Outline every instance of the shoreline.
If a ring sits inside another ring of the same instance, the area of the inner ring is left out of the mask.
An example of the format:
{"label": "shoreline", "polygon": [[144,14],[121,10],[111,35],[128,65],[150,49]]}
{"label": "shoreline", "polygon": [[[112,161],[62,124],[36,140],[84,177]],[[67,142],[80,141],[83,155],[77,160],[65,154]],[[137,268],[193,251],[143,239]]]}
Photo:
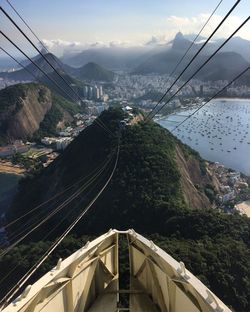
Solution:
{"label": "shoreline", "polygon": [[25,169],[18,166],[16,166],[10,163],[11,162],[6,162],[0,161],[0,174],[12,174],[21,175],[25,174],[26,170]]}
{"label": "shoreline", "polygon": [[245,200],[247,201],[244,201],[239,204],[235,205],[235,209],[240,212],[240,213],[246,215],[249,219],[250,217],[250,200]]}
{"label": "shoreline", "polygon": [[244,101],[245,100],[250,101],[250,97],[245,97],[247,98],[243,97],[217,97],[212,100],[240,100]]}

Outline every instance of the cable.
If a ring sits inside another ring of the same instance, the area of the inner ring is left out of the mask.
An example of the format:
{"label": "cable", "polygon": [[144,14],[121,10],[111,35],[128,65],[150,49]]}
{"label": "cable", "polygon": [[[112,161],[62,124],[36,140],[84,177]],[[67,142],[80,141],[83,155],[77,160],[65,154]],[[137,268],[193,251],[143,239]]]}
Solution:
{"label": "cable", "polygon": [[250,17],[249,15],[248,19],[247,17],[244,22],[228,37],[212,55],[199,67],[185,83],[169,98],[153,115],[151,118],[151,119],[171,101],[183,88],[203,67],[217,54],[217,52],[221,50],[222,48],[235,34],[249,21]]}
{"label": "cable", "polygon": [[237,0],[236,2],[226,15],[222,20],[217,26],[211,34],[203,44],[200,48],[195,54],[189,62],[178,76],[172,84],[163,95],[155,106],[152,111],[151,110],[147,116],[146,116],[145,120],[152,119],[150,116],[153,112],[163,100],[166,96],[168,93],[179,79],[188,68],[191,64],[204,48],[213,36],[225,21],[232,12],[240,2],[242,0]]}
{"label": "cable", "polygon": [[[46,220],[44,219],[40,222],[36,220],[33,224],[25,224],[23,225],[27,227],[26,228],[20,232],[14,232],[15,236],[10,237],[12,241],[22,234],[26,232],[25,231],[33,226],[38,225],[30,231],[27,235],[17,242],[13,243],[12,245],[5,249],[8,252],[11,247],[12,250],[14,243],[15,245],[18,243],[37,228],[49,219],[56,213],[66,206],[69,203],[74,200],[77,196],[81,194],[83,190],[85,190],[105,169],[109,163],[111,161],[112,157],[110,157],[101,168],[92,178],[83,185],[74,193],[64,201],[47,216]],[[38,215],[34,216],[37,217],[37,216]],[[0,256],[1,257],[3,253]]]}
{"label": "cable", "polygon": [[88,211],[103,192],[104,191],[111,180],[117,167],[119,157],[120,149],[120,144],[118,140],[118,142],[117,151],[115,163],[112,171],[111,174],[105,184],[94,198],[83,211],[58,239],[57,239],[47,251],[33,267],[22,277],[19,281],[5,296],[2,300],[1,302],[5,301],[4,302],[4,306],[9,303],[9,302],[18,291],[26,282],[30,277],[42,264],[54,250],[75,226],[82,218]]}
{"label": "cable", "polygon": [[183,124],[190,118],[194,115],[202,108],[206,105],[212,100],[215,98],[221,93],[225,90],[234,82],[238,79],[250,69],[250,66],[249,66],[244,70],[231,81],[224,87],[220,90],[213,96],[207,101],[200,106],[191,114],[180,123],[173,129],[170,131],[171,133],[175,131],[177,129]]}
{"label": "cable", "polygon": [[[19,217],[14,220],[10,221],[8,224],[4,225],[4,227],[5,229],[9,227],[19,221],[33,212],[37,210],[46,204],[50,202],[54,199],[63,194],[67,191],[83,181],[88,178],[95,173],[95,171],[99,169],[99,167],[97,168],[96,168],[90,173],[87,176],[83,177],[79,180],[73,184],[69,186],[68,186],[63,190],[44,202],[38,205],[23,215]],[[100,167],[102,167],[105,162],[105,160],[101,165]]]}
{"label": "cable", "polygon": [[[65,219],[69,219],[67,218],[71,215],[69,214],[73,215],[74,211],[75,210],[69,210],[69,212],[61,219],[59,223],[57,223],[44,237],[43,235],[43,240],[44,240],[48,237],[49,237],[50,234],[62,224]],[[16,266],[10,271],[0,280],[0,284],[4,283],[2,282],[4,281],[21,265],[19,264]],[[23,260],[27,259],[27,257],[28,257],[26,254],[26,256],[21,259]],[[93,188],[92,189],[93,191]]]}
{"label": "cable", "polygon": [[[43,241],[51,235],[54,231],[56,229],[71,215],[69,214],[73,214],[73,211],[69,210],[70,211],[66,214],[64,216],[48,233],[47,231],[45,236],[43,236]],[[8,271],[8,272],[0,281],[0,285],[20,266],[20,263],[18,263],[17,266],[15,266],[12,270]],[[23,260],[27,259],[28,255],[26,255],[26,256],[21,259]],[[1,311],[1,307],[0,309]]]}
{"label": "cable", "polygon": [[99,170],[100,171],[96,174],[87,182],[82,186],[74,193],[61,204],[54,210],[45,218],[37,224],[30,230],[24,235],[15,242],[8,247],[1,253],[0,252],[0,257],[2,257],[8,253],[10,251],[18,244],[22,241],[35,230],[38,228],[52,217],[58,212],[60,211],[66,206],[70,203],[76,198],[90,185],[100,176],[105,169],[112,158],[111,159],[107,161],[107,162],[103,168]]}

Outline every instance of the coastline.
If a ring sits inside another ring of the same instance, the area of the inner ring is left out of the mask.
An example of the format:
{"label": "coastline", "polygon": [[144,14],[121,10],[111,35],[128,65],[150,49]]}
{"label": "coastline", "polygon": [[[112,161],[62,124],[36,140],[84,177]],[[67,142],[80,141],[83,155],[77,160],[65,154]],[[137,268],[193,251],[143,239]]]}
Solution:
{"label": "coastline", "polygon": [[212,100],[218,100],[216,99],[221,100],[240,100],[238,101],[250,100],[250,97],[217,97]]}
{"label": "coastline", "polygon": [[241,214],[245,214],[246,216],[250,218],[250,200],[246,200],[248,201],[245,201],[239,204],[235,205],[235,209],[239,211]]}
{"label": "coastline", "polygon": [[26,170],[25,169],[20,167],[16,165],[14,165],[10,162],[0,161],[0,173],[7,174],[12,174],[21,175],[25,174]]}

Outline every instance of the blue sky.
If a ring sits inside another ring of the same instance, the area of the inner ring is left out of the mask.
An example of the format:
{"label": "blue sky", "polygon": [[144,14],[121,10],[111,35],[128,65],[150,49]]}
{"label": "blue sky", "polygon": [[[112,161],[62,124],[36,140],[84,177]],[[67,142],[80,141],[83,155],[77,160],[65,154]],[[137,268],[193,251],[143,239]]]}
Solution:
{"label": "blue sky", "polygon": [[[197,33],[208,16],[220,0],[100,0],[13,0],[9,0],[29,23],[42,40],[46,40],[47,44],[53,49],[56,45],[60,46],[67,45],[74,42],[81,47],[88,43],[100,42],[107,43],[115,41],[119,44],[139,45],[149,41],[152,36],[156,37],[160,40],[167,40],[173,37],[176,32],[180,30],[184,33]],[[231,33],[250,12],[250,0],[242,0],[229,21],[218,34],[219,38]],[[223,1],[210,25],[204,31],[205,36],[217,25],[220,19],[229,9],[235,2],[235,0],[223,0]],[[26,46],[21,38],[5,18],[1,14],[0,19],[0,26],[7,34],[24,46]],[[18,21],[20,26],[24,27],[5,0],[0,0],[1,5]],[[250,26],[249,23],[239,35],[250,40]],[[0,44],[6,45],[1,37]]]}

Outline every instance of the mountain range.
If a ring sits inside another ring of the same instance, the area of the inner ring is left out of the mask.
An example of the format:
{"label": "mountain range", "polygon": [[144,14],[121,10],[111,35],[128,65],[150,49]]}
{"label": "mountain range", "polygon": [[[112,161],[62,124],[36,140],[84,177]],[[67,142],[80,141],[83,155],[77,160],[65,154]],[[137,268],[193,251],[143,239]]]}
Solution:
{"label": "mountain range", "polygon": [[[110,82],[114,79],[115,75],[112,70],[129,72],[133,74],[147,74],[151,73],[166,74],[170,74],[191,44],[190,36],[185,36],[181,33],[177,33],[174,39],[166,44],[149,43],[147,46],[134,48],[109,47],[101,48],[91,48],[75,55],[65,56],[60,60],[51,53],[45,55],[57,70],[61,72],[62,70],[73,78],[86,82],[91,81],[97,81]],[[202,71],[197,74],[196,78],[206,81],[229,80],[233,78],[250,64],[250,41],[237,37],[233,37],[226,46],[209,61]],[[223,39],[218,39],[207,44],[207,45],[198,56],[191,66],[191,70],[187,70],[183,76],[183,79],[189,78],[192,73],[200,66],[223,41]],[[34,79],[23,69],[8,73],[4,72],[0,73],[0,77],[7,78],[18,81],[31,81]],[[201,46],[204,39],[202,36],[199,41],[193,45],[187,55],[178,68],[175,74],[178,75]],[[53,70],[45,61],[42,57],[35,56],[34,61],[47,73],[51,73]],[[45,79],[39,70],[32,64],[26,64],[26,68],[31,71],[40,78]],[[250,85],[248,75],[247,78],[241,79],[240,82]]]}
{"label": "mountain range", "polygon": [[[165,62],[170,65],[163,64],[165,68],[173,68],[190,45],[195,36],[196,35],[184,35],[179,32],[172,41],[166,43],[158,42],[156,37],[154,38],[144,46],[135,48],[135,47],[128,48],[114,47],[91,48],[83,51],[75,55],[64,56],[62,60],[67,64],[78,67],[90,62],[95,62],[111,70],[118,70],[135,71],[139,68],[141,72],[158,72],[161,61],[160,59],[165,55]],[[250,60],[250,41],[237,37],[233,37],[223,48],[220,52],[233,52],[241,55],[249,64]],[[225,39],[215,39],[208,43],[201,56],[206,56],[212,53]],[[194,44],[189,54],[189,56],[193,55],[201,46],[205,39],[204,37],[199,36],[197,43]],[[155,69],[151,64],[155,61]],[[235,54],[236,58],[241,56]],[[148,67],[148,63],[152,67]]]}
{"label": "mountain range", "polygon": [[[201,80],[207,81],[226,80],[231,80],[239,73],[250,65],[243,57],[240,53],[224,51],[217,53],[195,77]],[[138,66],[134,71],[135,74],[146,74],[150,73],[169,74],[173,71],[176,65],[182,57],[183,53],[187,50],[191,43],[191,42],[184,37],[181,33],[178,33],[172,43],[172,47],[165,52],[154,54]],[[210,54],[208,53],[215,50],[215,44],[214,47],[210,46],[201,53],[198,56],[188,70],[181,76],[185,79],[189,78],[196,69],[207,60]],[[201,45],[197,44],[190,51],[181,63],[175,73],[177,75],[182,71],[191,59],[195,52],[199,49]]]}
{"label": "mountain range", "polygon": [[[69,66],[65,64],[54,55],[50,53],[43,55],[61,75],[72,83],[77,84],[74,78],[89,82],[90,81],[98,81],[109,82],[114,79],[114,73],[104,68],[99,65],[92,62],[86,64],[79,68],[74,68]],[[33,73],[38,79],[43,80],[48,80],[44,74],[33,64],[29,62],[25,62],[26,65],[25,68],[20,69],[13,72],[0,72],[0,77],[18,81],[35,81],[34,77],[28,73],[28,71]],[[37,56],[32,59],[46,74],[53,75],[52,79],[53,78],[61,82],[59,77],[50,65],[46,62],[42,56]]]}

